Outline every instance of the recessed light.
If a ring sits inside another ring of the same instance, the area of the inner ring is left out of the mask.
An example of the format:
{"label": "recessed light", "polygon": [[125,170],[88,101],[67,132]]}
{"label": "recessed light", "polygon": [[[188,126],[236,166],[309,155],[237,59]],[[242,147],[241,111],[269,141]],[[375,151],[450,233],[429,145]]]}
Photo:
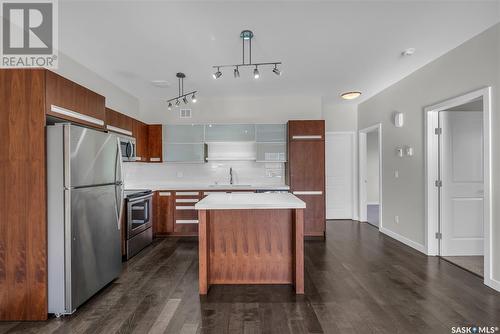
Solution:
{"label": "recessed light", "polygon": [[152,80],[151,83],[153,86],[162,88],[171,86],[170,85],[169,82],[165,80]]}
{"label": "recessed light", "polygon": [[407,49],[402,52],[402,56],[409,56],[413,55],[416,51],[416,49],[414,48],[409,48]]}
{"label": "recessed light", "polygon": [[346,100],[352,100],[358,98],[362,93],[358,91],[352,91],[350,92],[346,92],[341,94],[341,97]]}

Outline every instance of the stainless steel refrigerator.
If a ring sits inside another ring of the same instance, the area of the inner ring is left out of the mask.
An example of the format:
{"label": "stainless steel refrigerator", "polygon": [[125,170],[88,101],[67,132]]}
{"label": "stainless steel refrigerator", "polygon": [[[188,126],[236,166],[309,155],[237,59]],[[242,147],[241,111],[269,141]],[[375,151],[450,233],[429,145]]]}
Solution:
{"label": "stainless steel refrigerator", "polygon": [[119,276],[122,268],[120,219],[123,203],[122,162],[119,141],[115,135],[69,124],[55,124],[47,127],[48,249],[48,311],[57,315],[73,313],[78,307],[106,285]]}

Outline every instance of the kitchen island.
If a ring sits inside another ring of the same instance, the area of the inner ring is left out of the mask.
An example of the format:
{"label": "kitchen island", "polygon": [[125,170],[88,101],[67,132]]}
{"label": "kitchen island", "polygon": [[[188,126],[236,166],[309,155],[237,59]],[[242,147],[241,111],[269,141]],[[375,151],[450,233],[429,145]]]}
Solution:
{"label": "kitchen island", "polygon": [[207,196],[195,205],[195,209],[199,211],[199,294],[206,295],[211,284],[293,284],[297,294],[304,294],[304,256],[303,252],[304,224],[303,217],[306,204],[291,193],[215,193]]}

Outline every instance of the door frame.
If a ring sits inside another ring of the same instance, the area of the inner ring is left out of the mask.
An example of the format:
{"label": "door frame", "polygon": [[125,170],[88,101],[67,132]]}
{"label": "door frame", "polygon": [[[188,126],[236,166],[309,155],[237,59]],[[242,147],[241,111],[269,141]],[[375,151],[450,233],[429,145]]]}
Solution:
{"label": "door frame", "polygon": [[500,291],[500,282],[493,280],[492,275],[492,211],[491,213],[492,205],[491,164],[492,160],[491,141],[491,111],[492,107],[491,94],[491,87],[486,87],[424,108],[425,120],[425,213],[427,220],[425,225],[426,249],[427,255],[431,255],[435,256],[439,254],[439,240],[435,237],[438,230],[440,215],[440,207],[439,188],[435,186],[435,181],[439,179],[439,169],[438,165],[439,153],[439,141],[434,129],[438,127],[438,122],[439,112],[454,107],[461,105],[475,99],[479,98],[483,98],[483,116],[484,176],[484,284]]}
{"label": "door frame", "polygon": [[367,190],[365,180],[367,176],[367,157],[366,142],[367,134],[375,130],[378,131],[379,145],[379,222],[378,229],[382,231],[383,227],[382,213],[383,211],[383,177],[382,168],[383,164],[382,143],[382,123],[378,123],[358,131],[359,164],[359,176],[358,180],[359,190],[359,221],[363,222],[367,222]]}
{"label": "door frame", "polygon": [[[352,175],[351,181],[352,191],[352,203],[351,220],[358,220],[358,211],[357,206],[358,202],[357,200],[358,192],[358,188],[356,183],[357,179],[358,170],[357,157],[356,150],[357,152],[357,140],[356,131],[326,131],[325,134],[325,164],[327,163],[326,158],[327,139],[328,135],[349,135],[351,138],[353,146],[353,150],[351,156],[352,165],[354,169]],[[328,168],[328,166],[325,166],[325,175]],[[325,183],[325,192],[327,191]]]}

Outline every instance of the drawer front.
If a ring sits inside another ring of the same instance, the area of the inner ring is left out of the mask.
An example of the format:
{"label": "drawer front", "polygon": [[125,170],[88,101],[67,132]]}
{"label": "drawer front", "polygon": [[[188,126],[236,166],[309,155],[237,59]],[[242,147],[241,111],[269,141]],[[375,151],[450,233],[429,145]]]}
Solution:
{"label": "drawer front", "polygon": [[198,212],[195,208],[195,204],[201,199],[202,193],[198,191],[175,191],[175,218],[174,231],[177,233],[181,233],[189,235],[196,235],[198,230]]}

